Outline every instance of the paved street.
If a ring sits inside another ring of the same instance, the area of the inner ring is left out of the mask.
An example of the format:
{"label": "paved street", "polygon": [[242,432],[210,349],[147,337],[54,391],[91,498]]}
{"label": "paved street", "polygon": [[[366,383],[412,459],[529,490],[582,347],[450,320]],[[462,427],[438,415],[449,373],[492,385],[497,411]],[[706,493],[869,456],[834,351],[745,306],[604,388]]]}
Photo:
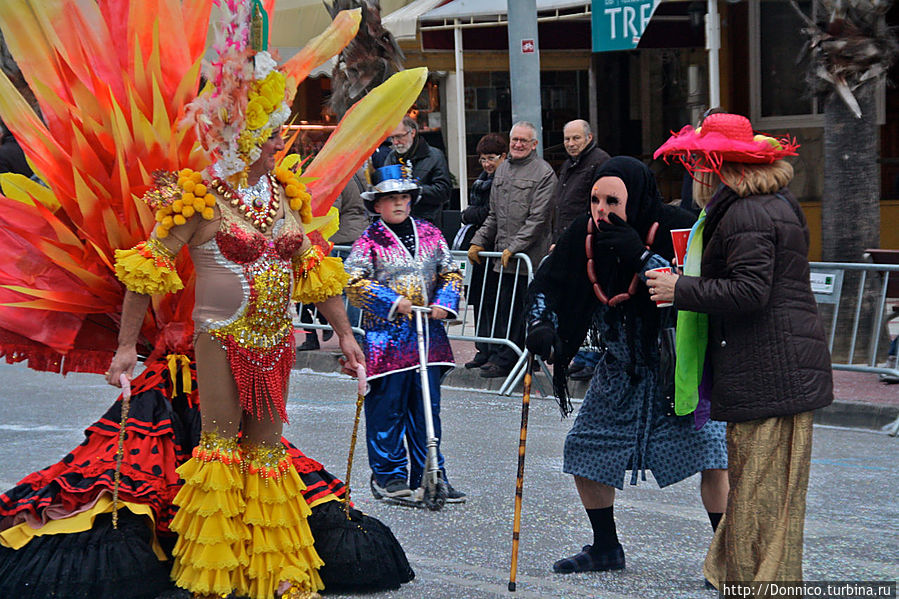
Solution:
{"label": "paved street", "polygon": [[[603,597],[716,597],[702,586],[701,564],[712,532],[698,496],[698,476],[660,491],[651,480],[619,493],[616,510],[619,533],[629,564],[623,572],[563,576],[551,574],[551,563],[590,542],[588,525],[569,476],[561,474],[562,444],[570,422],[560,420],[555,403],[536,399],[531,407],[517,594],[507,593],[520,408],[520,398],[506,398],[476,390],[446,389],[443,402],[444,448],[450,480],[469,495],[469,503],[434,512],[384,505],[373,501],[367,489],[368,473],[364,446],[360,439],[353,478],[354,499],[360,508],[386,522],[402,543],[416,572],[416,580],[396,592],[367,595],[372,598]],[[896,580],[899,576],[899,439],[868,431],[816,427],[807,520],[805,572],[807,580]],[[70,375],[66,378],[2,364],[0,371],[0,485],[5,490],[27,473],[56,461],[82,440],[82,429],[95,420],[116,397],[98,375]],[[343,476],[352,425],[355,385],[349,378],[297,370],[293,377],[288,406],[291,424],[286,435],[312,457],[324,462],[336,475]]]}

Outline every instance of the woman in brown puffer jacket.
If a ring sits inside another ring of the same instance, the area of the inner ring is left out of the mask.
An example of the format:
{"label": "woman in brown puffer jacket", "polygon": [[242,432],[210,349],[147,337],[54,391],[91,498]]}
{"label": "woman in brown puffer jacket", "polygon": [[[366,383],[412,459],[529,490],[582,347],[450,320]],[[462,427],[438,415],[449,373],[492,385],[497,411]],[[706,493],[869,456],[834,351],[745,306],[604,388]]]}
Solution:
{"label": "woman in brown puffer jacket", "polygon": [[[782,157],[795,154],[795,142],[754,135],[747,118],[725,113],[708,116],[700,131],[686,127],[658,149],[655,156],[676,157],[715,192],[692,235],[687,261],[687,275],[648,276],[653,299],[673,302],[678,309],[698,313],[708,331],[697,343],[706,343],[698,393],[700,403],[705,395],[711,401],[711,418],[727,421],[730,491],[726,513],[705,562],[705,575],[716,586],[725,581],[801,581],[804,519],[812,440],[812,411],[833,401],[831,362],[809,280],[809,230],[801,208],[787,188],[794,170]],[[702,258],[698,276],[690,276],[690,255]]]}

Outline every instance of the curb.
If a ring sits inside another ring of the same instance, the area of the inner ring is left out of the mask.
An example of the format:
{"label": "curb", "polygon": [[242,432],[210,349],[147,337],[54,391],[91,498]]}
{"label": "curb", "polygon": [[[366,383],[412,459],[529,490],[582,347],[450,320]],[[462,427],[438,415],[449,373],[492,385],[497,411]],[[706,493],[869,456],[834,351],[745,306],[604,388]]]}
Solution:
{"label": "curb", "polygon": [[[818,424],[877,430],[899,419],[899,406],[865,403],[844,399],[837,399],[830,406],[815,411],[814,422]],[[477,369],[466,370],[460,367],[451,371],[443,381],[446,386],[459,389],[475,389],[488,392],[498,392],[504,380],[500,378],[494,379],[481,378]],[[339,372],[338,352],[323,350],[316,351],[297,351],[294,369],[302,369],[307,368],[315,372]],[[553,401],[551,381],[541,372],[535,374],[532,390],[532,399],[536,398]],[[569,388],[573,402],[579,403],[587,391],[589,381],[569,381]],[[519,383],[509,397],[510,402],[520,400],[523,386]]]}

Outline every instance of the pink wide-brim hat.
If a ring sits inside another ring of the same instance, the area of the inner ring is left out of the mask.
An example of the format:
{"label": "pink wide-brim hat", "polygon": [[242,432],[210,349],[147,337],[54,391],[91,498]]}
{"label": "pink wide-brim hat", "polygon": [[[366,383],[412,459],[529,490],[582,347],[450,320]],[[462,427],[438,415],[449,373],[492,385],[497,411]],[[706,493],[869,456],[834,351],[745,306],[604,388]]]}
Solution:
{"label": "pink wide-brim hat", "polygon": [[718,113],[707,116],[698,130],[688,125],[673,135],[654,152],[654,158],[663,157],[667,162],[671,157],[681,162],[691,173],[697,170],[718,172],[722,163],[729,162],[752,164],[769,164],[788,156],[797,156],[799,145],[794,139],[787,136],[780,138],[754,134],[750,121],[742,115],[726,113]]}

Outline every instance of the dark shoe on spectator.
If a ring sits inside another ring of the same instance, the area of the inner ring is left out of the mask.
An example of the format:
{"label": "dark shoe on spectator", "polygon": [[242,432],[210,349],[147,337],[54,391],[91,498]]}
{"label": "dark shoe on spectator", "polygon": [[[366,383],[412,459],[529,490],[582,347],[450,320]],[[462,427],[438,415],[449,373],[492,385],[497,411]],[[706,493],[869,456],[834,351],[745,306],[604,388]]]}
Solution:
{"label": "dark shoe on spectator", "polygon": [[306,338],[304,342],[297,348],[299,352],[300,351],[318,350],[320,346],[316,333],[306,333]]}
{"label": "dark shoe on spectator", "polygon": [[593,378],[594,371],[594,367],[585,366],[573,374],[570,374],[569,377],[571,380],[582,381],[588,381]]}
{"label": "dark shoe on spectator", "polygon": [[585,368],[585,363],[581,362],[572,362],[569,367],[568,372],[569,376],[581,371]]}
{"label": "dark shoe on spectator", "polygon": [[480,376],[483,378],[506,378],[512,369],[502,367],[492,362],[489,362],[481,367]]}
{"label": "dark shoe on spectator", "polygon": [[464,503],[467,497],[465,493],[457,490],[449,483],[447,481],[447,494],[446,503]]}
{"label": "dark shoe on spectator", "polygon": [[332,337],[333,337],[334,333],[333,329],[323,329],[322,334],[322,341],[325,342],[329,341]]}
{"label": "dark shoe on spectator", "polygon": [[593,553],[591,545],[584,546],[582,551],[572,556],[558,561],[553,564],[553,572],[566,574],[578,572],[620,570],[625,568],[625,558],[622,546],[619,544],[612,549],[606,551]]}
{"label": "dark shoe on spectator", "polygon": [[484,353],[477,352],[471,361],[465,363],[464,367],[467,369],[481,368],[483,366],[488,362],[488,358]]}

